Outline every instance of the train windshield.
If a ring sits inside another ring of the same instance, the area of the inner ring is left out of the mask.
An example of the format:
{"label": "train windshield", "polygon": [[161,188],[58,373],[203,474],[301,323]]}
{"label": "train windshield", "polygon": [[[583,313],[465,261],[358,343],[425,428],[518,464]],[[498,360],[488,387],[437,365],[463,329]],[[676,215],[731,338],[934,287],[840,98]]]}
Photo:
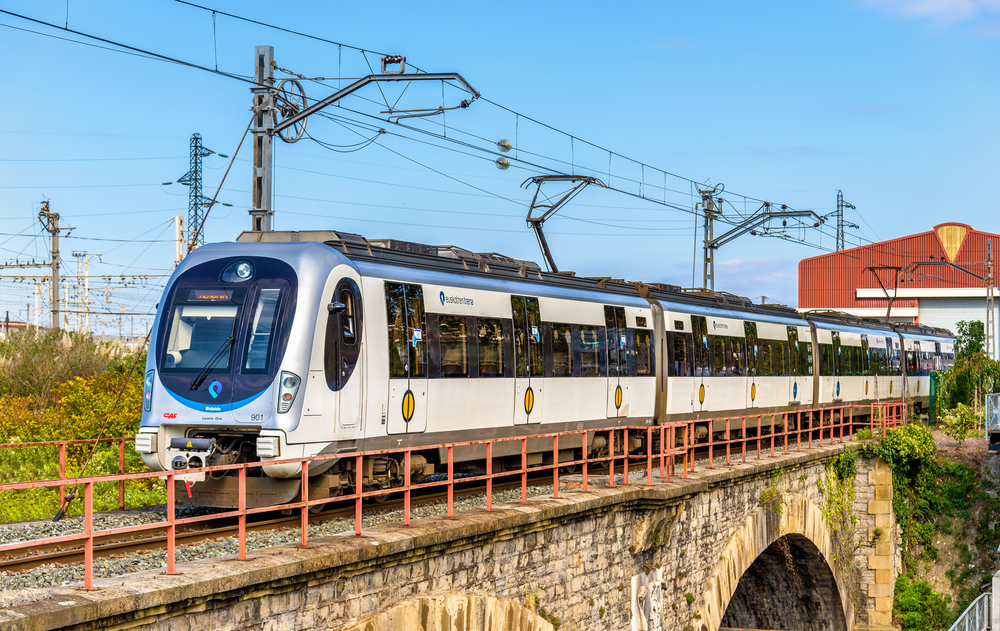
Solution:
{"label": "train windshield", "polygon": [[246,293],[246,289],[190,289],[177,297],[166,334],[166,345],[161,368],[169,372],[200,372],[211,362],[213,371],[225,371],[229,369],[237,325]]}

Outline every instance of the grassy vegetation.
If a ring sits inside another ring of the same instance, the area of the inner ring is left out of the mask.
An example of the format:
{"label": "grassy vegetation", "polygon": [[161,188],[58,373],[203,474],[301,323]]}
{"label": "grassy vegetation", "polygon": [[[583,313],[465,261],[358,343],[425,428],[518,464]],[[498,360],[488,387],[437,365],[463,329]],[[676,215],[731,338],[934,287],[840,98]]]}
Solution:
{"label": "grassy vegetation", "polygon": [[[0,443],[53,441],[98,438],[102,433],[106,437],[131,436],[136,432],[141,415],[143,356],[106,344],[94,342],[91,337],[57,332],[40,333],[29,329],[0,342]],[[0,450],[0,479],[6,482],[59,478],[59,454],[57,446]],[[58,489],[2,493],[0,497],[0,521],[51,518],[59,508]],[[159,484],[144,481],[126,484],[126,505],[161,503],[166,495]],[[98,447],[86,468],[86,475],[118,473],[118,448],[114,443]],[[89,445],[69,446],[67,453],[67,477],[80,475],[93,447]],[[118,507],[118,484],[113,483],[95,486],[95,506],[102,510]],[[140,458],[127,443],[125,454],[126,473],[145,470]],[[70,514],[82,511],[82,500],[71,504]]]}
{"label": "grassy vegetation", "polygon": [[[965,463],[937,457],[933,438],[928,428],[919,423],[913,423],[889,433],[885,438],[874,437],[863,449],[865,455],[882,457],[893,469],[894,513],[902,531],[903,574],[896,583],[894,615],[904,630],[934,631],[947,629],[954,620],[981,592],[981,587],[991,581],[992,572],[998,560],[997,545],[1000,541],[1000,501],[995,483]],[[944,563],[942,547],[945,543],[957,553],[945,573],[955,599],[934,590],[926,579],[935,565]]]}

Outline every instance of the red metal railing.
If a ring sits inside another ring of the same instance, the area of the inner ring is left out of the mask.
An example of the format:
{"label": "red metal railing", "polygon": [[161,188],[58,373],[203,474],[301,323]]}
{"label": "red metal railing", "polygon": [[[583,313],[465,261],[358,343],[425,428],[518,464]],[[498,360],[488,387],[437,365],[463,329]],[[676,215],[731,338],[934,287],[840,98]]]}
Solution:
{"label": "red metal railing", "polygon": [[[301,510],[301,546],[308,546],[308,517],[310,508],[330,503],[353,501],[355,505],[355,535],[362,536],[362,504],[365,498],[403,493],[403,526],[410,526],[411,493],[415,490],[447,486],[447,518],[454,518],[454,483],[486,482],[486,511],[492,511],[493,480],[520,475],[521,503],[527,503],[528,472],[552,471],[553,497],[560,497],[559,468],[578,465],[582,468],[580,490],[585,493],[593,476],[588,467],[606,462],[608,487],[616,486],[616,462],[622,461],[622,484],[629,484],[630,462],[645,462],[645,484],[652,485],[656,464],[659,478],[669,482],[680,460],[685,478],[695,470],[695,451],[707,450],[707,468],[714,467],[715,450],[725,446],[727,464],[731,462],[733,444],[739,443],[742,461],[747,459],[748,443],[754,446],[758,460],[767,449],[773,457],[779,444],[783,453],[788,453],[792,437],[797,451],[828,440],[830,444],[853,439],[855,407],[847,406],[789,413],[750,415],[717,419],[675,422],[656,426],[629,426],[592,430],[579,430],[517,437],[447,443],[441,445],[362,452],[350,455],[354,459],[355,485],[353,494],[309,500],[304,498],[283,505],[247,508],[246,487],[247,471],[261,463],[244,463],[178,471],[148,472],[1,484],[0,492],[82,485],[84,489],[83,532],[0,545],[1,553],[57,543],[84,541],[84,589],[93,589],[93,545],[96,537],[166,529],[167,549],[167,574],[176,574],[176,526],[226,518],[238,518],[238,559],[246,560],[246,518],[253,514],[283,510]],[[164,521],[94,531],[93,493],[95,484],[118,482],[121,489],[125,481],[164,478],[167,492],[167,513]],[[229,472],[238,476],[238,508],[226,512],[182,518],[176,518],[175,481],[180,474]],[[404,479],[401,486],[367,491],[363,490],[363,457],[393,455],[403,460]],[[412,452],[447,448],[447,479],[414,485],[409,477]],[[478,445],[486,446],[486,473],[455,479],[454,468],[454,448]],[[607,434],[607,454],[592,458],[584,448],[580,460],[560,461],[559,438],[580,435],[581,445],[589,445],[588,438]],[[494,448],[497,444],[520,441],[520,468],[494,472]],[[552,438],[552,462],[535,466],[528,465],[527,440]],[[326,455],[306,458],[275,460],[267,464],[299,464],[303,489],[308,487],[309,463],[344,456]],[[693,440],[698,426],[708,424],[708,432],[700,442]],[[634,450],[628,449],[630,432],[639,437],[641,446]],[[725,421],[724,440],[717,440],[714,426]],[[739,419],[740,436],[733,438],[733,419]],[[780,430],[771,424],[775,418],[781,418]],[[818,423],[802,423],[816,414]],[[899,412],[890,418],[904,418]],[[794,429],[788,424],[794,418]]]}
{"label": "red metal railing", "polygon": [[[57,446],[59,461],[59,480],[66,480],[67,450],[68,446],[117,443],[118,449],[118,474],[125,474],[125,443],[134,442],[134,437],[125,437],[35,442],[19,443],[0,443],[0,450],[19,448],[37,448]],[[119,483],[119,509],[125,509],[125,480],[121,479]],[[60,485],[59,496],[61,506],[65,499],[65,488],[71,485],[65,483]]]}

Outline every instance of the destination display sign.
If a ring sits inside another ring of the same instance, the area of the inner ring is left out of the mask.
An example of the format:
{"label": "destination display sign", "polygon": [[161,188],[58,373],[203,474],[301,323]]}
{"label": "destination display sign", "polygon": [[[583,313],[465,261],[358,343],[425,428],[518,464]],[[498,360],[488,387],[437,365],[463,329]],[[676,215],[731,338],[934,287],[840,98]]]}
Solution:
{"label": "destination display sign", "polygon": [[233,289],[195,289],[190,291],[188,299],[191,301],[228,301],[232,299]]}

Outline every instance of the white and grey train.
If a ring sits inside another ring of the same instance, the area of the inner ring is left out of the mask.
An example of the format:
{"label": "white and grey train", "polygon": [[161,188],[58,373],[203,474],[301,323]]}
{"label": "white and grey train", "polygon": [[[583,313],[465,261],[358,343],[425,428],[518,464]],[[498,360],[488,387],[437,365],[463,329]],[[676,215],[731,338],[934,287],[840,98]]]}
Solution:
{"label": "white and grey train", "polygon": [[[953,338],[947,331],[911,325],[882,325],[835,314],[800,314],[789,308],[758,305],[728,295],[688,293],[672,287],[542,272],[535,264],[491,254],[395,241],[368,241],[356,235],[319,231],[294,233],[244,233],[236,243],[206,245],[192,253],[176,269],[163,294],[153,327],[144,382],[144,410],[135,446],[149,468],[163,470],[259,461],[246,482],[250,506],[286,503],[299,495],[300,466],[267,463],[328,453],[344,457],[311,463],[310,498],[333,496],[355,485],[354,452],[414,447],[410,470],[415,481],[441,472],[447,457],[441,443],[694,419],[697,439],[724,428],[706,419],[763,413],[767,427],[781,423],[782,413],[904,397],[926,405],[930,372],[954,362]],[[181,498],[196,505],[233,506],[237,504],[237,477],[189,476],[198,480]],[[401,456],[368,457],[360,473],[366,489],[393,487],[403,480]],[[521,440],[496,444],[494,467],[520,468]],[[483,467],[485,446],[455,448],[456,471]],[[529,464],[552,463],[552,440],[529,440]],[[579,438],[560,440],[560,463],[581,458],[583,446]],[[608,433],[588,434],[588,454],[607,453]]]}

